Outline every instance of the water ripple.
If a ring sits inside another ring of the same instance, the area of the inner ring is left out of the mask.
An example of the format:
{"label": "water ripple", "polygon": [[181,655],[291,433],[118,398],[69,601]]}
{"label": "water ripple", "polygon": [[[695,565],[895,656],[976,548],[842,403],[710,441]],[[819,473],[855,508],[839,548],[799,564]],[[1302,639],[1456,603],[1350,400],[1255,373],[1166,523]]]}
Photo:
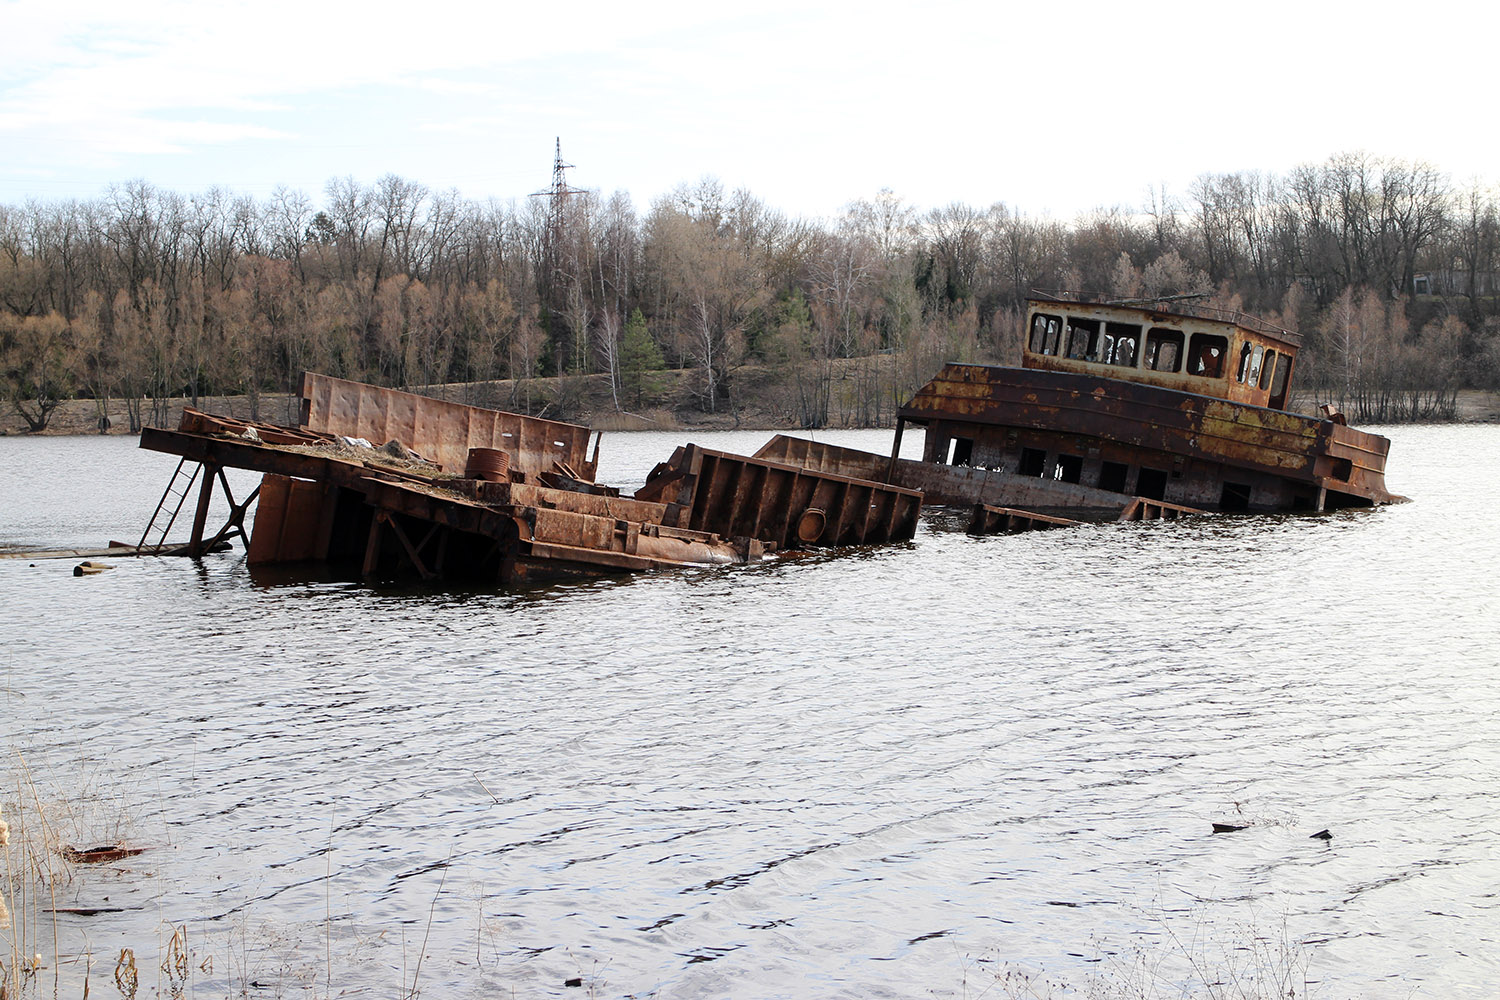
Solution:
{"label": "water ripple", "polygon": [[[83,873],[68,889],[77,904],[128,901],[124,912],[59,917],[62,934],[136,948],[156,939],[158,919],[201,926],[210,938],[255,921],[315,969],[333,947],[343,985],[387,990],[425,938],[424,987],[446,995],[567,996],[564,980],[585,977],[599,995],[802,997],[959,995],[978,955],[1080,979],[1099,957],[1198,933],[1232,948],[1258,933],[1311,942],[1315,974],[1333,995],[1488,997],[1499,966],[1500,751],[1496,742],[1500,536],[1485,517],[1500,471],[1452,464],[1495,445],[1495,428],[1395,429],[1393,485],[1419,502],[1377,511],[1127,525],[976,539],[962,533],[962,513],[930,517],[912,544],[739,567],[499,592],[366,587],[313,578],[253,583],[239,558],[127,561],[103,576],[75,580],[64,564],[0,561],[6,640],[0,659],[9,740],[55,802],[91,799],[152,850],[138,869]],[[144,519],[170,469],[115,440],[6,441],[10,472],[0,482],[0,538],[89,545]],[[610,435],[606,477],[637,483],[677,438]],[[125,469],[114,494],[37,498],[67,468]],[[753,451],[765,434],[703,440],[707,446]],[[881,435],[853,432],[842,439],[880,450]],[[1229,836],[1209,832],[1220,820],[1248,827]]]}

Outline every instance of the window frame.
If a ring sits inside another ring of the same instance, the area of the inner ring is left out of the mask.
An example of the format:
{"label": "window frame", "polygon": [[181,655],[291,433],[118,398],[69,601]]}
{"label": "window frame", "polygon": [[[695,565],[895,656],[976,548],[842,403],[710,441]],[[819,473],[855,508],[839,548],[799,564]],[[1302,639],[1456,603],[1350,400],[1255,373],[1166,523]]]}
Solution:
{"label": "window frame", "polygon": [[[1142,362],[1144,370],[1169,373],[1179,373],[1182,369],[1186,350],[1187,338],[1183,330],[1157,326],[1147,331],[1145,338],[1146,349],[1142,353]],[[1171,345],[1175,350],[1170,368],[1159,367],[1161,347]]]}
{"label": "window frame", "polygon": [[[1228,338],[1223,335],[1204,332],[1195,332],[1191,335],[1187,357],[1187,373],[1196,378],[1219,380],[1226,377],[1227,359],[1229,344]],[[1219,352],[1214,358],[1214,370],[1209,371],[1206,362],[1207,352],[1216,347]],[[1195,365],[1202,367],[1203,371],[1193,371]]]}
{"label": "window frame", "polygon": [[1058,356],[1063,346],[1064,321],[1062,316],[1038,312],[1033,315],[1028,345],[1030,353],[1046,356]]}

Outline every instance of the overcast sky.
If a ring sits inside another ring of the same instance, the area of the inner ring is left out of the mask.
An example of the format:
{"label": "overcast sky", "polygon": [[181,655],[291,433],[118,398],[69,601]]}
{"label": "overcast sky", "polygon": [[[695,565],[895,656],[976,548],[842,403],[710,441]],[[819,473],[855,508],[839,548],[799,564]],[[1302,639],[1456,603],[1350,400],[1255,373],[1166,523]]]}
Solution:
{"label": "overcast sky", "polygon": [[1276,173],[1352,150],[1430,162],[1460,182],[1500,180],[1500,130],[1495,129],[1497,6],[1326,2],[1186,3],[820,2],[816,0],[757,0],[756,5],[671,2],[331,3],[313,0],[220,4],[191,0],[0,0],[0,203],[97,197],[110,184],[138,179],[186,195],[218,186],[262,199],[279,185],[304,191],[318,201],[334,176],[370,183],[387,173],[473,198],[517,199],[548,185],[557,136],[575,186],[630,193],[639,209],[678,184],[712,176],[793,215],[823,216],[886,187],[923,210],[957,200],[983,208],[995,202],[1064,218],[1097,206],[1140,206],[1153,185],[1181,196],[1200,173],[1259,169]]}

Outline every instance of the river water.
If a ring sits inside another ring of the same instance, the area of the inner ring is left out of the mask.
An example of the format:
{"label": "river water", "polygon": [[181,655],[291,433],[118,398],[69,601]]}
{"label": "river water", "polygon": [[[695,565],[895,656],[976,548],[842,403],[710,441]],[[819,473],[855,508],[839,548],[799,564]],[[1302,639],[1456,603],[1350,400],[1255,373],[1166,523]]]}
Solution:
{"label": "river water", "polygon": [[[191,995],[399,995],[414,983],[425,996],[845,997],[1016,996],[1015,975],[1140,990],[1302,966],[1314,996],[1481,998],[1500,991],[1500,540],[1491,503],[1500,492],[1500,426],[1393,428],[1390,486],[1416,502],[1369,511],[1100,526],[1008,537],[968,538],[962,516],[930,511],[913,544],[512,592],[383,588],[314,579],[252,581],[239,551],[203,559],[121,559],[114,571],[75,579],[70,560],[0,559],[0,644],[7,817],[40,805],[58,839],[126,838],[151,850],[59,880],[56,908],[98,909],[20,925],[43,955],[42,992],[78,996],[86,952],[99,997],[124,946],[140,955],[142,983],[169,990],[154,958],[179,927],[192,953]],[[0,439],[0,544],[90,545],[137,538],[176,462],[119,438]],[[604,438],[600,479],[632,489],[687,436],[611,434]],[[693,434],[705,446],[749,453],[770,434]],[[884,452],[890,432],[829,433],[824,439]],[[1212,835],[1214,821],[1249,825],[1240,833]]]}

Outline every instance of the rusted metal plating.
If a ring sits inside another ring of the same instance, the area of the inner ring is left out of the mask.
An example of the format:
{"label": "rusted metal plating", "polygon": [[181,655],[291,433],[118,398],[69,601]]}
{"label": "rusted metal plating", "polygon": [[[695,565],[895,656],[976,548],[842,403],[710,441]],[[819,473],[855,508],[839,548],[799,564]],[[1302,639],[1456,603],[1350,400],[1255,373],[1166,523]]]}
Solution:
{"label": "rusted metal plating", "polygon": [[[147,428],[141,447],[178,455],[205,468],[190,550],[201,555],[209,536],[205,520],[214,484],[230,466],[263,473],[248,561],[254,567],[309,561],[356,567],[368,579],[412,574],[425,579],[460,579],[508,583],[558,577],[758,561],[769,550],[808,544],[865,544],[913,536],[921,495],[883,484],[823,475],[688,445],[634,499],[593,481],[598,455],[587,456],[588,428],[449,403],[316,375],[304,377],[303,427],[287,428],[187,411],[177,431]],[[213,539],[239,531],[249,502],[233,502],[231,520]]]}
{"label": "rusted metal plating", "polygon": [[923,500],[919,492],[874,481],[843,476],[752,457],[734,455],[690,444],[677,450],[668,462],[658,465],[635,498],[665,503],[667,522],[727,536],[754,538],[779,549],[816,545],[865,545],[912,539]]}

